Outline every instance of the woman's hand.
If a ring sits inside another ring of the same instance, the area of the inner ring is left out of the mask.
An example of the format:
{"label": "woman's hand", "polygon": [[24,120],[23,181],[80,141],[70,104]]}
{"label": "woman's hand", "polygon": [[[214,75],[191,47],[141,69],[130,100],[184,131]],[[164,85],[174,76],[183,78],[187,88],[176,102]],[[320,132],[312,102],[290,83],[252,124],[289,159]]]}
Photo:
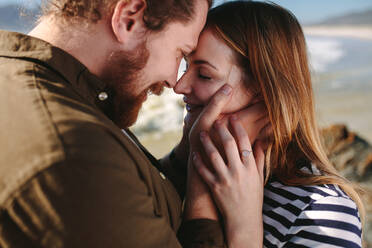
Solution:
{"label": "woman's hand", "polygon": [[[264,102],[255,99],[254,98],[249,106],[235,113],[241,121],[252,142],[252,143],[257,139],[268,141],[271,134],[271,125],[270,127],[266,108]],[[184,119],[183,135],[178,145],[176,145],[173,151],[177,161],[185,161],[181,166],[186,167],[190,150],[190,140],[198,141],[199,132],[202,130],[201,124],[205,129],[211,126],[210,120],[202,120],[201,116],[202,111],[206,108],[197,107],[192,109],[187,109],[187,113]],[[231,115],[218,115],[214,121],[219,118],[226,125],[228,125],[228,120]],[[192,134],[190,131],[200,116],[199,126],[194,128]],[[213,131],[210,134],[212,138],[217,136]],[[203,130],[209,130],[208,128]]]}
{"label": "woman's hand", "polygon": [[[202,218],[218,220],[217,209],[210,195],[207,185],[203,182],[198,174],[194,170],[192,162],[190,158],[188,161],[188,167],[187,188],[185,205],[184,218],[186,220]],[[209,130],[220,114],[223,108],[230,100],[232,88],[226,84],[215,94],[209,103],[198,117],[190,131],[189,137],[191,154],[195,151],[202,150],[201,145],[197,134],[202,130]]]}
{"label": "woman's hand", "polygon": [[206,165],[197,151],[193,155],[193,162],[197,171],[209,187],[213,195],[213,197],[225,221],[226,235],[230,247],[262,247],[263,237],[263,224],[262,215],[264,174],[264,153],[259,143],[255,144],[255,149],[253,154],[250,141],[245,129],[236,115],[230,118],[233,134],[229,130],[221,121],[217,121],[215,127],[219,135],[223,145],[226,158],[226,163],[206,131],[200,132],[200,139],[202,143],[207,157],[212,167],[210,170]]}

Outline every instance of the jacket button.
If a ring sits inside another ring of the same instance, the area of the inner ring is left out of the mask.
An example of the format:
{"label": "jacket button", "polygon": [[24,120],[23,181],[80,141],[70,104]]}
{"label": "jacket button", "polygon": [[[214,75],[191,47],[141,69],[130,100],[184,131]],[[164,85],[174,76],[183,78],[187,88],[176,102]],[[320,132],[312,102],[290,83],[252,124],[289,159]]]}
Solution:
{"label": "jacket button", "polygon": [[108,96],[109,95],[105,92],[101,92],[100,94],[99,92],[98,98],[100,101],[104,101],[107,100]]}
{"label": "jacket button", "polygon": [[166,180],[166,176],[161,172],[159,173],[162,179],[165,180]]}

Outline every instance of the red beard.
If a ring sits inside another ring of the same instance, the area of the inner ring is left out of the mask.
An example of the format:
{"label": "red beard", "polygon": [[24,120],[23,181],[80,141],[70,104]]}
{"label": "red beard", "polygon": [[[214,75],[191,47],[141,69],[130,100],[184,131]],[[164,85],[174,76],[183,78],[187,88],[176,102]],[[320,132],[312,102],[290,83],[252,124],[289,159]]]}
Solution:
{"label": "red beard", "polygon": [[117,100],[116,104],[114,104],[115,108],[115,112],[114,121],[118,126],[122,128],[126,128],[132,125],[137,121],[138,115],[143,103],[147,99],[147,95],[151,94],[160,95],[162,94],[164,87],[164,83],[156,83],[145,90],[137,96],[122,95],[120,98],[116,98]]}
{"label": "red beard", "polygon": [[143,43],[132,52],[117,52],[113,53],[108,62],[108,65],[104,73],[101,78],[111,87],[113,92],[114,92],[112,120],[121,128],[126,128],[134,124],[138,117],[138,115],[143,103],[147,98],[148,93],[159,95],[162,93],[164,87],[164,83],[156,83],[144,90],[139,95],[135,95],[134,92],[139,91],[135,89],[141,84],[141,72],[145,66],[149,57],[149,53],[145,43]]}

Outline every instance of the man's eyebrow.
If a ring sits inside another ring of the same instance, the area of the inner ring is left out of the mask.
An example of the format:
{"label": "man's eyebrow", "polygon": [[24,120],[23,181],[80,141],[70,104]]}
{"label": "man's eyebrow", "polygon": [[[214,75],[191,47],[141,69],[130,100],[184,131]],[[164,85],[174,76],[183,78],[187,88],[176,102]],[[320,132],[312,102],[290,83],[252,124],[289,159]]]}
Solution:
{"label": "man's eyebrow", "polygon": [[218,71],[218,70],[214,65],[207,61],[203,60],[195,60],[191,62],[197,65],[207,65]]}

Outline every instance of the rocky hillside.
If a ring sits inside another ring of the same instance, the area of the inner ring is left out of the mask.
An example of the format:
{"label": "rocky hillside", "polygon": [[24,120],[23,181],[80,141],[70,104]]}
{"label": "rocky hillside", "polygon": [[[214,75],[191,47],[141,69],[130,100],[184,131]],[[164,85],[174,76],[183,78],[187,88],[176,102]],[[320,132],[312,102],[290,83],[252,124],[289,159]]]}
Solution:
{"label": "rocky hillside", "polygon": [[368,142],[354,133],[349,131],[345,125],[334,125],[322,130],[323,137],[325,146],[328,152],[329,157],[338,170],[342,172],[344,176],[353,181],[362,182],[372,179],[372,147]]}
{"label": "rocky hillside", "polygon": [[360,12],[356,12],[330,18],[324,21],[317,24],[317,25],[336,26],[372,26],[372,9],[371,9]]}
{"label": "rocky hillside", "polygon": [[365,192],[363,196],[367,212],[365,229],[364,231],[365,241],[368,243],[366,247],[372,247],[372,146],[365,140],[353,132],[349,131],[345,125],[334,125],[322,130],[322,136],[329,158],[336,168],[348,179],[361,185]]}

